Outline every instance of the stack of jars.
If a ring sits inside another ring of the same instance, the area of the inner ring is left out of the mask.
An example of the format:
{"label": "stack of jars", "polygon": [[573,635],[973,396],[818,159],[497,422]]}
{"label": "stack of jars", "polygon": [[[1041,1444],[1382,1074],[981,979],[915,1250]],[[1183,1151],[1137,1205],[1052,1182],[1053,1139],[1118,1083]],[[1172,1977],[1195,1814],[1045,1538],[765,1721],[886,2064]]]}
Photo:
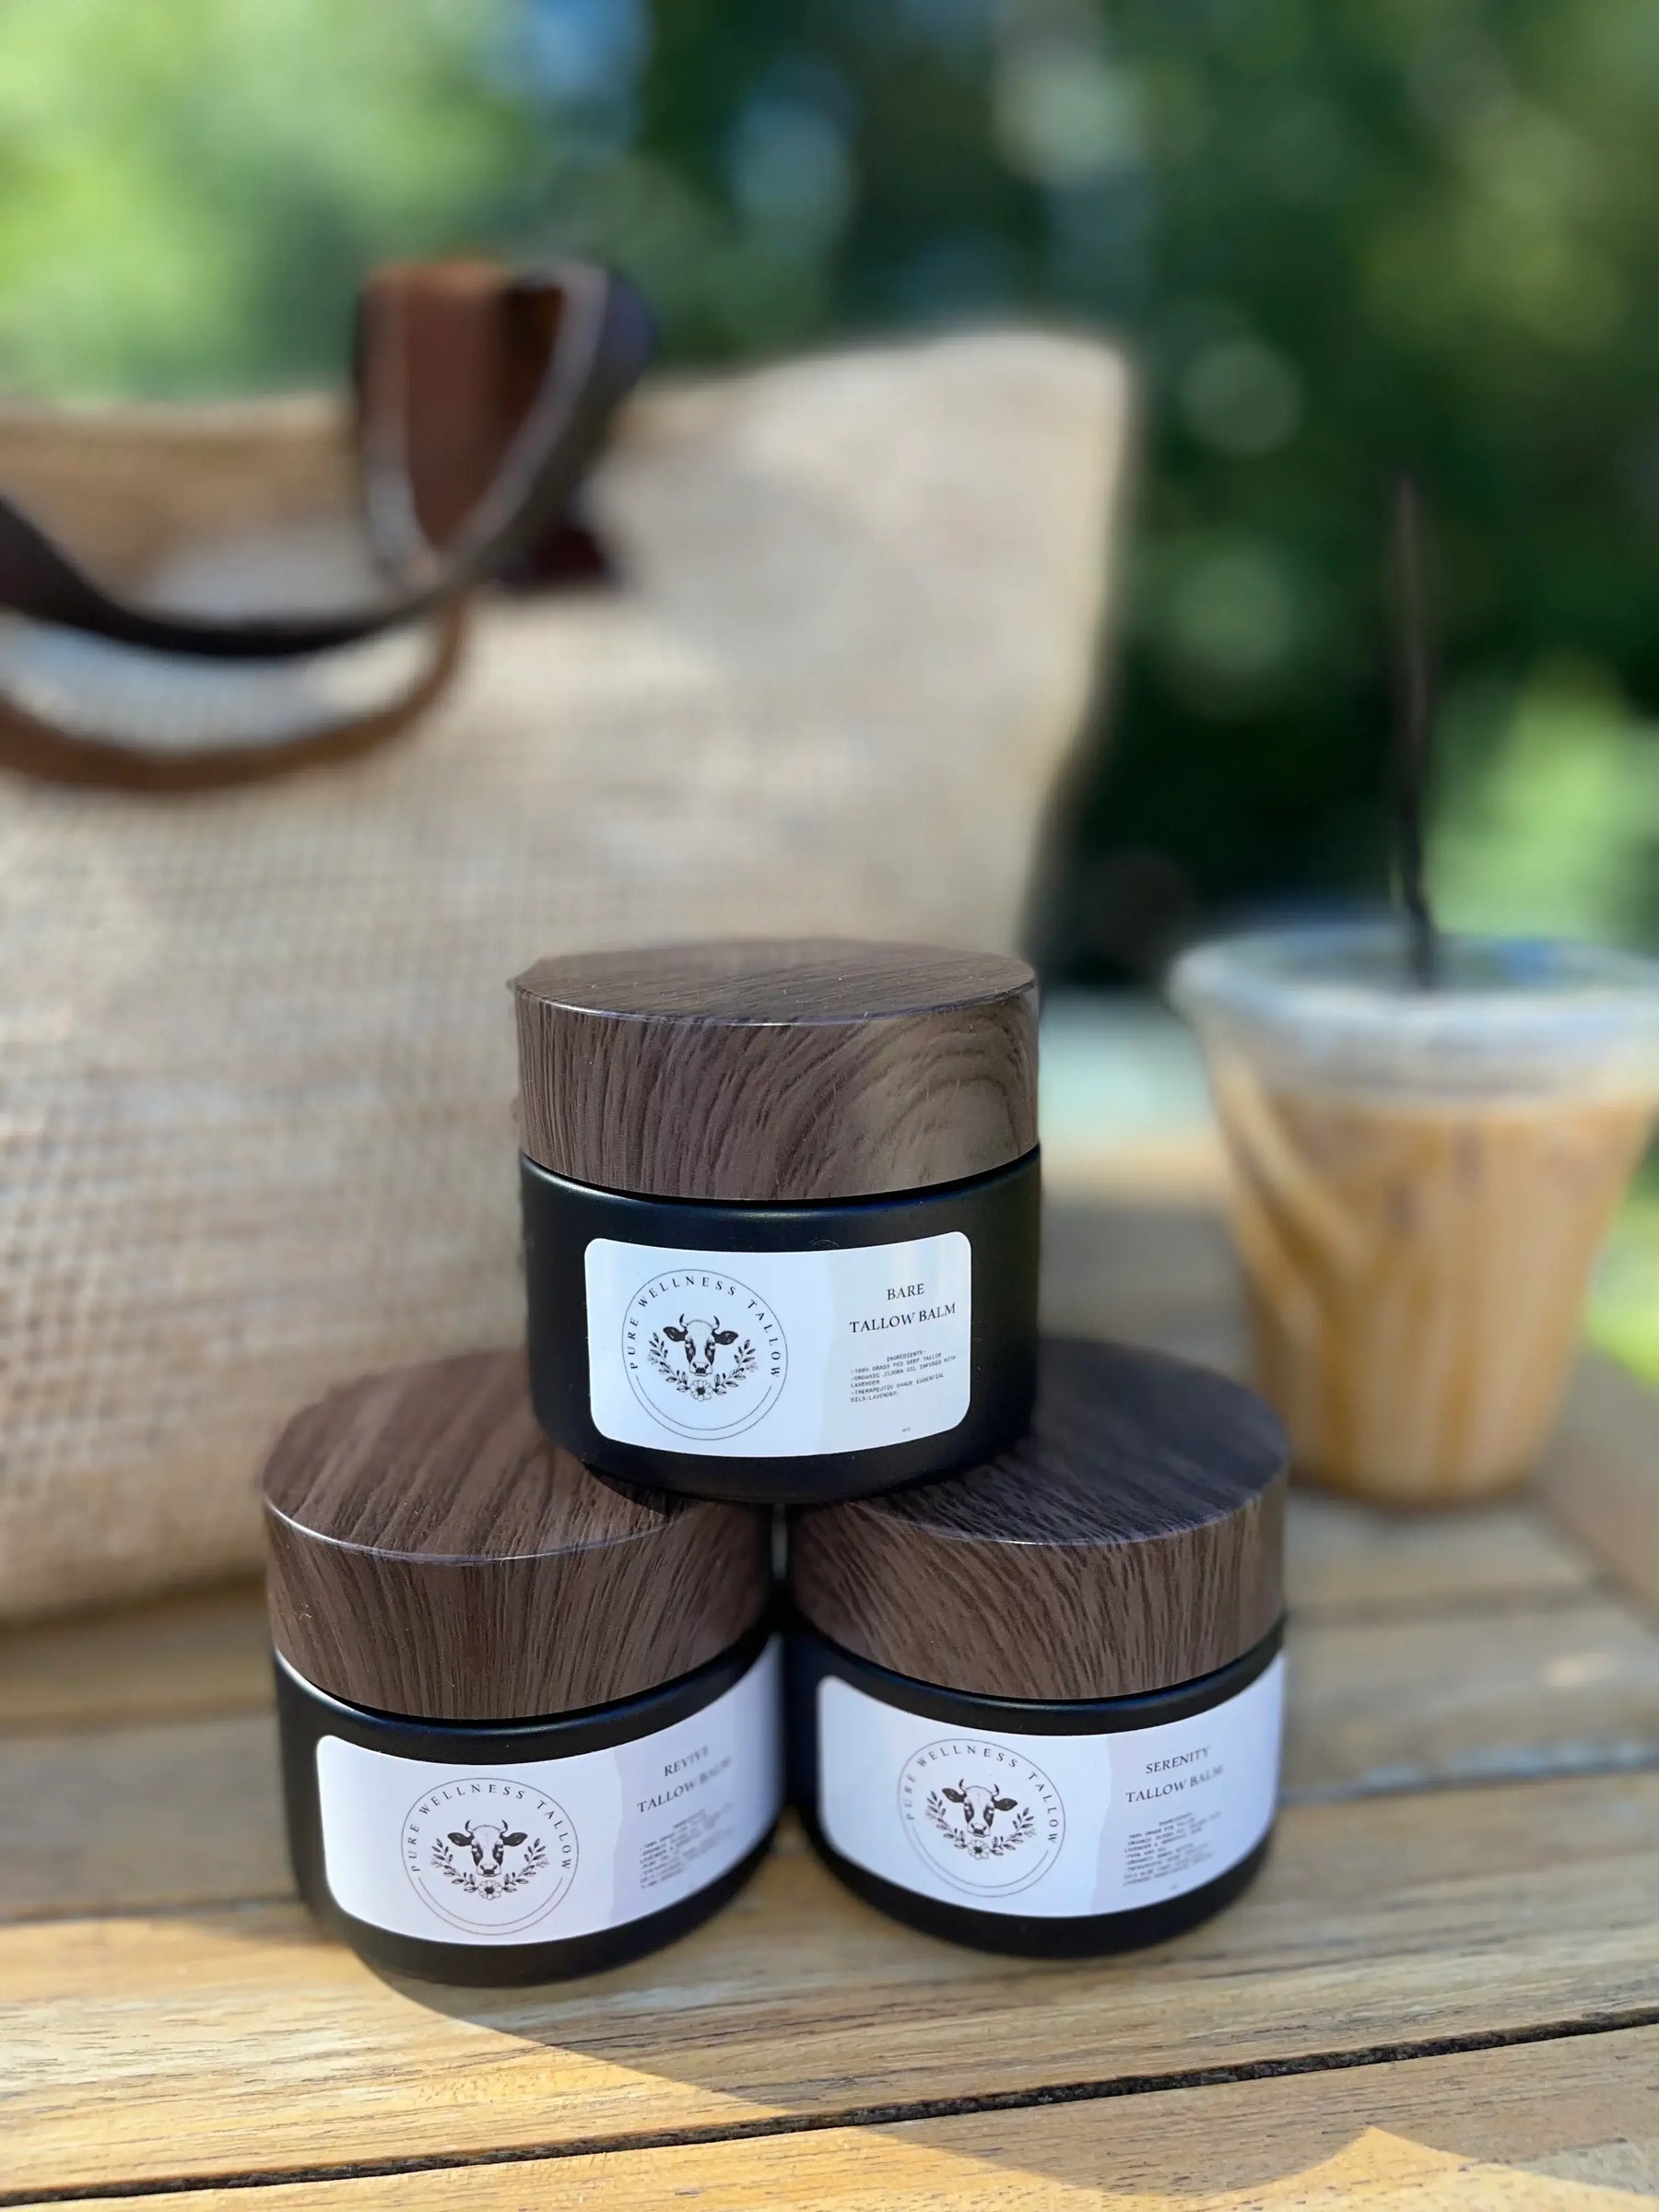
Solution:
{"label": "stack of jars", "polygon": [[1273,1818],[1280,1729],[1284,1439],[1267,1409],[1230,1381],[1156,1354],[1037,1334],[1040,1220],[1036,978],[1018,959],[843,941],[712,944],[545,960],[516,982],[527,1347],[431,1362],[337,1391],[289,1424],[265,1477],[290,1840],[300,1888],[323,1922],[380,1964],[444,1981],[534,1981],[608,1965],[672,1938],[719,1907],[760,1862],[787,1794],[825,1860],[852,1889],[893,1916],[961,1941],[1031,1954],[1111,1950],[1173,1935],[1236,1895],[1263,1859]]}

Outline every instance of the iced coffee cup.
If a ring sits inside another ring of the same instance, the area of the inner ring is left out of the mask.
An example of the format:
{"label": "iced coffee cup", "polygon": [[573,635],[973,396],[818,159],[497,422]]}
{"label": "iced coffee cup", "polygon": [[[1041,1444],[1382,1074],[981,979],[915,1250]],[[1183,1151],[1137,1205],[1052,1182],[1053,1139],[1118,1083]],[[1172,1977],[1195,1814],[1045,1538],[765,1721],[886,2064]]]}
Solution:
{"label": "iced coffee cup", "polygon": [[1371,1500],[1404,1504],[1466,1501],[1501,1489],[1527,1473],[1550,1429],[1578,1337],[1593,1260],[1651,1134],[1659,1102],[1659,962],[1582,945],[1448,937],[1434,988],[1412,982],[1400,928],[1382,924],[1264,933],[1201,946],[1176,964],[1170,990],[1198,1032],[1230,1156],[1236,1239],[1243,1267],[1255,1377],[1288,1425],[1299,1472]]}

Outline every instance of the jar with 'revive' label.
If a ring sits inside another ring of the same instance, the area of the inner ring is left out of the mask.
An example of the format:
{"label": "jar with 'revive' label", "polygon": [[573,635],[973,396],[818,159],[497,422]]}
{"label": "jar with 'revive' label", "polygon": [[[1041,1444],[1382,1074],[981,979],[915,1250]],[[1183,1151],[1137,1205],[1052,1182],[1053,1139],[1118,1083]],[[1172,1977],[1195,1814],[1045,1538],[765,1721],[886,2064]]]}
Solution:
{"label": "jar with 'revive' label", "polygon": [[299,1888],[321,1924],[378,1966],[460,1985],[536,1982],[611,1966],[675,1938],[734,1894],[763,1853],[782,1801],[780,1656],[771,1618],[771,1533],[766,1514],[737,1504],[641,1496],[603,1481],[542,1438],[528,1400],[523,1354],[505,1351],[437,1361],[355,1383],[295,1417],[264,1474],[271,1611],[290,1850]]}
{"label": "jar with 'revive' label", "polygon": [[809,940],[704,944],[547,959],[517,979],[523,1203],[532,1395],[547,1433],[593,1467],[624,1480],[700,1495],[796,1505],[860,1496],[989,1458],[1024,1431],[1034,1394],[1039,1220],[1035,976],[1023,960],[909,946]]}
{"label": "jar with 'revive' label", "polygon": [[1277,1419],[1249,1391],[1183,1362],[1106,1344],[1045,1341],[1032,1434],[992,1465],[889,1496],[807,1510],[793,1517],[788,1718],[792,1793],[818,1851],[850,1888],[900,1920],[979,1947],[1033,1955],[1077,1955],[1130,1947],[1176,1934],[1237,1896],[1264,1859],[1275,1817],[1283,1701],[1281,1559],[1286,1442]]}

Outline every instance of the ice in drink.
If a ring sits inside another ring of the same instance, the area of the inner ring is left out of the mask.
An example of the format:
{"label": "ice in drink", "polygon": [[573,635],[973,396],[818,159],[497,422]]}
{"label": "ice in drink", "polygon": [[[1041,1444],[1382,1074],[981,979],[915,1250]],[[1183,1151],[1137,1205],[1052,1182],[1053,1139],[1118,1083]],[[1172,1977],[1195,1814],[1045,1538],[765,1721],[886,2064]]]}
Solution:
{"label": "ice in drink", "polygon": [[1450,938],[1437,988],[1413,984],[1398,930],[1380,924],[1265,934],[1204,946],[1177,964],[1171,991],[1198,1030],[1230,1156],[1235,1234],[1244,1275],[1255,1377],[1287,1422],[1299,1471],[1335,1487],[1390,1503],[1456,1501],[1491,1493],[1523,1477],[1547,1439],[1572,1358],[1595,1253],[1650,1136],[1659,1099],[1659,963],[1589,947]]}

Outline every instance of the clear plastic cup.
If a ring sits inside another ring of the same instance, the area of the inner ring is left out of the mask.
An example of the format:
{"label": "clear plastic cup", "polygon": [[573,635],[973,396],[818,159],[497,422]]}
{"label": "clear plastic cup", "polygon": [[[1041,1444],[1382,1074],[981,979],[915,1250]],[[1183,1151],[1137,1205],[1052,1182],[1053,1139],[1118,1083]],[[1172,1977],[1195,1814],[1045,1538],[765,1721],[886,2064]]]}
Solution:
{"label": "clear plastic cup", "polygon": [[1569,943],[1449,937],[1435,989],[1412,983],[1402,927],[1379,923],[1265,932],[1203,945],[1177,962],[1169,987],[1199,1034],[1230,1157],[1235,1235],[1244,1271],[1255,1377],[1288,1425],[1299,1472],[1382,1503],[1458,1502],[1496,1492],[1525,1476],[1548,1434],[1579,1336],[1592,1264],[1659,1111],[1659,961]]}

